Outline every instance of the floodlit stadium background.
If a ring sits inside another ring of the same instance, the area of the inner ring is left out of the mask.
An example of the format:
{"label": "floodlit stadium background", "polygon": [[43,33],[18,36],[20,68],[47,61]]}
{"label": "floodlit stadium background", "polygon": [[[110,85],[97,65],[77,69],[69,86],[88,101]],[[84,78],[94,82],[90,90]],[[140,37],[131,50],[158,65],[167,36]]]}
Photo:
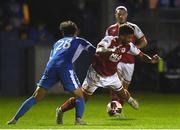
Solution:
{"label": "floodlit stadium background", "polygon": [[[128,0],[130,1],[122,0],[52,0],[54,1],[46,0],[8,0],[4,1],[0,1],[0,80],[0,96],[23,96],[32,94],[36,86],[36,82],[40,79],[42,73],[45,65],[48,59],[51,46],[57,39],[61,38],[58,28],[61,21],[66,20],[71,20],[77,23],[81,31],[81,36],[89,40],[96,46],[98,42],[102,39],[105,33],[105,29],[110,25],[115,22],[114,15],[114,10],[116,6],[123,5],[127,7],[129,15],[128,16],[128,21],[137,24],[141,29],[147,38],[149,45],[143,51],[152,56],[153,54],[157,53],[164,59],[157,65],[152,65],[144,63],[137,59],[132,83],[130,89],[132,91],[143,91],[165,93],[175,93],[180,92],[180,36],[179,38],[180,31],[179,26],[180,28],[180,0]],[[82,82],[86,74],[86,71],[90,63],[91,56],[89,56],[84,52],[75,65],[76,71],[80,80]],[[56,85],[51,91],[50,93],[60,93],[64,90]],[[105,90],[100,90],[96,93],[103,93],[108,92]]]}

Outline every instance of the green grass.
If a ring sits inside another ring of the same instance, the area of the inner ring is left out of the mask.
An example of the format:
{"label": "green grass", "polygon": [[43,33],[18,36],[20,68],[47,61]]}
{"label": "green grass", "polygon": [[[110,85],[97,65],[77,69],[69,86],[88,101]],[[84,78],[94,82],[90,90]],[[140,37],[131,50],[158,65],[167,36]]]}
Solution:
{"label": "green grass", "polygon": [[86,110],[84,116],[84,120],[90,124],[86,126],[74,126],[74,110],[68,111],[70,112],[65,113],[64,120],[64,125],[56,125],[55,120],[55,111],[56,107],[67,99],[68,99],[69,95],[61,95],[55,96],[49,95],[41,102],[35,106],[19,120],[17,124],[9,126],[5,124],[14,114],[21,104],[24,101],[25,97],[17,98],[0,98],[0,129],[12,129],[25,128],[23,129],[30,128],[47,129],[51,128],[62,129],[80,129],[78,128],[87,129],[128,129],[137,128],[135,129],[146,128],[161,128],[165,129],[166,128],[170,129],[175,128],[180,128],[180,94],[169,94],[147,93],[136,93],[135,96],[140,104],[140,109],[136,111],[136,110],[132,109],[128,104],[125,104],[124,110],[125,118],[123,119],[109,117],[106,112],[106,106],[109,100],[109,95],[93,95],[89,101],[86,105]]}

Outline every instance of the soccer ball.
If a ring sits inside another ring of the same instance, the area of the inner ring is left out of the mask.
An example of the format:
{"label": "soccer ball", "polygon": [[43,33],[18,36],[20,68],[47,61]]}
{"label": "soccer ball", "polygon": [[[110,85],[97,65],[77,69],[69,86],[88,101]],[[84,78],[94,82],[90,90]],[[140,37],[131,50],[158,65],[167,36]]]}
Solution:
{"label": "soccer ball", "polygon": [[110,116],[119,116],[122,111],[122,105],[117,101],[112,101],[108,103],[107,106],[107,112],[109,115]]}

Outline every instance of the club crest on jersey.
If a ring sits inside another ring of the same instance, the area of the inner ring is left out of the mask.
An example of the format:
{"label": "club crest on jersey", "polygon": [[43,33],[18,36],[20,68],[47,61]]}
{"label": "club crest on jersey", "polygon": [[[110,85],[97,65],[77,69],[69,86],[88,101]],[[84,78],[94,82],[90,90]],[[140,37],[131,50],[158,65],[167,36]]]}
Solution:
{"label": "club crest on jersey", "polygon": [[126,48],[124,47],[122,48],[121,49],[121,53],[125,53],[126,52]]}

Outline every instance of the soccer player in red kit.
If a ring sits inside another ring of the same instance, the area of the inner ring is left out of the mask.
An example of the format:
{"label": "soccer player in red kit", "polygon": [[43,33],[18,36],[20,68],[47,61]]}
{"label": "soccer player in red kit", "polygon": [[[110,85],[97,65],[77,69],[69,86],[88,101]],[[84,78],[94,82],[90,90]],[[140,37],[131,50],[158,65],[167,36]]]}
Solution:
{"label": "soccer player in red kit", "polygon": [[[124,89],[120,79],[119,78],[117,72],[117,65],[121,59],[124,54],[129,53],[133,55],[135,55],[140,58],[144,61],[150,63],[158,63],[159,59],[160,58],[156,55],[155,54],[152,58],[142,52],[131,42],[130,42],[134,32],[134,29],[130,26],[126,24],[124,24],[120,26],[119,35],[116,37],[110,36],[106,36],[101,40],[97,46],[96,52],[93,58],[92,63],[88,70],[87,74],[82,86],[82,90],[84,95],[85,101],[87,101],[88,97],[92,95],[98,87],[107,88],[112,89],[118,96],[120,98],[129,103],[133,108],[138,109],[139,105],[136,100],[133,99],[130,94],[126,89]],[[56,120],[57,124],[63,124],[63,113],[68,110],[72,109],[74,106],[74,97],[72,97],[57,109],[56,114]]]}
{"label": "soccer player in red kit", "polygon": [[[116,23],[108,27],[106,31],[106,36],[118,36],[120,25],[125,23],[132,27],[134,30],[134,34],[131,42],[136,44],[137,48],[141,49],[142,48],[143,48],[147,45],[147,41],[143,33],[139,27],[137,25],[127,21],[128,12],[126,7],[122,6],[118,6],[115,10]],[[118,72],[121,78],[122,82],[124,88],[128,90],[129,85],[132,79],[133,74],[134,70],[135,58],[132,54],[130,54],[127,53],[123,55],[117,67],[118,68]],[[111,100],[114,101],[112,100],[119,101],[123,106],[123,100],[122,100],[118,97],[116,93],[110,90],[111,94]]]}

